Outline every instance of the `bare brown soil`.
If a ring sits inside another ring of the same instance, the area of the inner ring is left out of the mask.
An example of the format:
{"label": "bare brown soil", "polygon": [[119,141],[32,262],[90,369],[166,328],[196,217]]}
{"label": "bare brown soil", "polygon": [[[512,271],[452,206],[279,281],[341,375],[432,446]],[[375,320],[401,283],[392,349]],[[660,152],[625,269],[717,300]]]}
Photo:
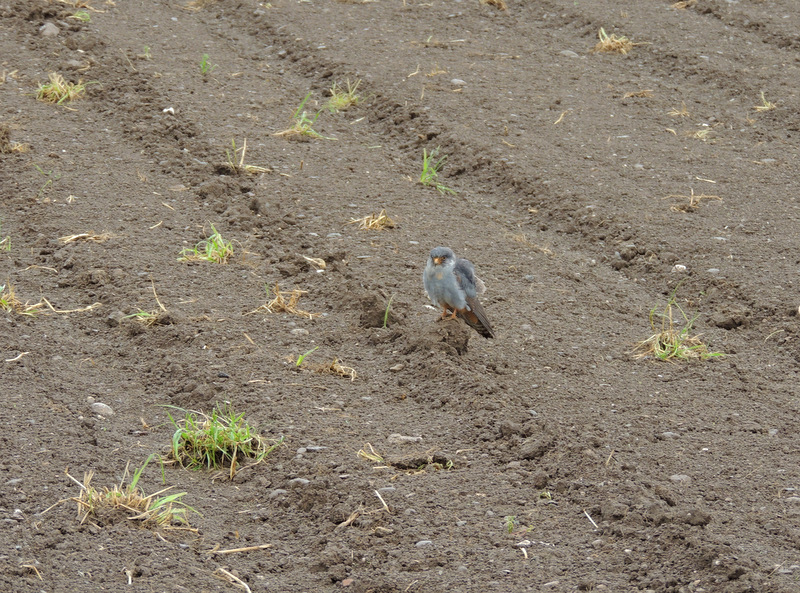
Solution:
{"label": "bare brown soil", "polygon": [[[475,1],[206,1],[89,1],[89,23],[71,17],[79,9],[59,1],[0,0],[0,242],[0,285],[12,286],[22,306],[41,304],[34,316],[3,310],[0,324],[2,415],[0,590],[27,592],[371,591],[383,593],[521,591],[791,592],[800,590],[800,515],[798,253],[800,154],[800,20],[794,0],[701,0],[682,9],[662,0],[639,2],[549,0],[509,3],[506,11]],[[79,524],[73,480],[92,470],[96,487],[118,483],[124,471],[170,449],[169,405],[206,412],[228,401],[268,438],[286,441],[265,463],[240,471],[235,478],[150,463],[140,482],[146,493],[171,485],[199,514],[188,515],[194,531],[147,527],[116,513]],[[472,260],[489,289],[482,300],[498,338],[485,340],[459,321],[438,321],[422,290],[421,276],[428,251],[441,244]],[[683,363],[634,358],[632,348],[653,333],[648,316],[673,293],[717,358]],[[209,236],[212,224],[235,248],[228,264],[178,261],[182,251]],[[36,88],[52,71],[87,85],[85,97],[58,106],[36,101]],[[448,157],[439,179],[454,195],[419,184],[423,151],[438,147]],[[337,114],[323,109],[332,85],[361,80],[359,104]],[[294,304],[314,317],[264,310],[276,288],[307,291]],[[321,138],[280,134],[307,93],[306,110]],[[247,140],[246,163],[270,169],[253,175],[227,167],[226,150]],[[593,52],[600,29],[634,43],[627,54]],[[397,225],[385,230],[360,229],[355,221],[384,209]],[[356,378],[312,370],[337,360],[356,371]],[[158,315],[152,326],[129,317],[140,310]],[[384,458],[374,462],[357,453],[369,445]],[[115,413],[98,416],[90,404],[106,403]],[[268,548],[225,554],[216,551],[271,544]],[[315,346],[302,369],[294,361]]]}

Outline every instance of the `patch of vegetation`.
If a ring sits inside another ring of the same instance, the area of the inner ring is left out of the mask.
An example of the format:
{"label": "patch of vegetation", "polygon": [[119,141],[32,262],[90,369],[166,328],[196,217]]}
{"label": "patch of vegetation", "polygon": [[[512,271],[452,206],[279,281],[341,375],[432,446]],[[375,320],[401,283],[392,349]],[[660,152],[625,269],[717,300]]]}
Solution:
{"label": "patch of vegetation", "polygon": [[764,112],[776,109],[776,104],[765,99],[765,95],[762,90],[760,94],[762,103],[759,105],[754,106],[754,109],[760,112]]}
{"label": "patch of vegetation", "polygon": [[381,230],[395,228],[396,224],[386,213],[385,209],[382,209],[377,216],[374,213],[358,219],[351,219],[348,224],[359,224],[359,229],[368,230]]}
{"label": "patch of vegetation", "polygon": [[305,359],[305,358],[318,349],[319,349],[319,345],[309,350],[303,354],[298,356],[298,358],[296,364],[297,367],[301,367]]}
{"label": "patch of vegetation", "polygon": [[423,167],[419,182],[426,186],[435,187],[440,193],[456,194],[454,190],[437,181],[438,175],[446,160],[447,156],[438,157],[440,149],[439,146],[429,153],[423,148]]}
{"label": "patch of vegetation", "polygon": [[346,82],[346,89],[337,83],[334,83],[330,90],[331,97],[325,105],[328,110],[333,113],[339,112],[359,103],[360,99],[357,90],[361,82],[359,78],[354,84],[348,79]]}
{"label": "patch of vegetation", "polygon": [[85,94],[86,86],[83,82],[74,83],[66,81],[59,73],[51,73],[49,76],[49,83],[39,84],[36,96],[37,100],[48,103],[52,103],[60,105],[66,102],[70,102],[81,97]]}
{"label": "patch of vegetation", "polygon": [[311,91],[304,98],[293,114],[292,118],[294,123],[291,127],[283,131],[275,133],[276,136],[287,136],[298,135],[330,140],[335,140],[335,138],[325,137],[312,128],[320,115],[319,111],[315,113],[312,118],[308,115],[304,108],[306,104],[311,96]]}
{"label": "patch of vegetation", "polygon": [[145,524],[154,524],[160,527],[167,527],[175,525],[188,525],[187,511],[198,512],[181,501],[186,492],[160,496],[172,488],[169,487],[148,495],[137,485],[143,472],[155,455],[150,455],[141,467],[135,470],[129,482],[125,483],[130,467],[126,466],[125,472],[119,484],[98,489],[91,485],[93,474],[92,470],[86,473],[82,482],[67,474],[81,489],[80,496],[71,499],[78,504],[78,514],[81,524],[105,510],[119,510],[125,513],[128,519],[140,521]]}
{"label": "patch of vegetation", "polygon": [[234,174],[244,173],[248,175],[254,175],[260,173],[266,173],[272,171],[268,168],[244,163],[247,146],[247,139],[245,138],[242,146],[237,148],[234,138],[231,142],[232,147],[226,150],[227,168]]}
{"label": "patch of vegetation", "polygon": [[386,330],[388,322],[391,310],[391,306],[394,296],[393,294],[389,299],[384,313],[383,324],[382,328]]}
{"label": "patch of vegetation", "polygon": [[[283,312],[313,319],[321,314],[313,313],[299,309],[297,306],[302,295],[307,294],[307,292],[300,289],[293,289],[290,293],[282,292],[277,283],[274,290],[275,297],[267,303],[258,308],[255,312],[260,311],[271,313]],[[270,290],[266,287],[268,298]]]}
{"label": "patch of vegetation", "polygon": [[492,6],[499,10],[506,11],[507,9],[507,3],[503,0],[480,0],[481,4]]}
{"label": "patch of vegetation", "polygon": [[614,53],[627,54],[633,47],[643,43],[635,43],[625,36],[618,36],[615,34],[608,35],[602,27],[597,35],[599,40],[591,52],[595,53]]}
{"label": "patch of vegetation", "polygon": [[667,114],[673,117],[688,117],[690,114],[686,106],[684,100],[681,103],[681,109],[673,108]]}
{"label": "patch of vegetation", "polygon": [[357,378],[357,373],[355,369],[344,365],[341,360],[337,358],[329,364],[318,365],[311,368],[314,372],[325,374],[331,374],[347,378],[353,381]]}
{"label": "patch of vegetation", "polygon": [[0,237],[0,251],[11,251],[11,239],[9,235],[2,237],[2,225],[0,222]]}
{"label": "patch of vegetation", "polygon": [[72,15],[66,18],[74,19],[83,22],[87,23],[91,21],[91,16],[89,12],[85,10],[79,10]]}
{"label": "patch of vegetation", "polygon": [[380,454],[376,451],[370,443],[366,443],[364,447],[357,452],[357,456],[367,460],[371,462],[376,463],[385,464],[385,458]]}
{"label": "patch of vegetation", "polygon": [[38,192],[36,198],[38,200],[42,199],[45,193],[60,177],[60,173],[54,173],[54,170],[50,170],[45,172],[44,169],[37,164],[33,164],[37,171],[47,178],[47,179]]}
{"label": "patch of vegetation", "polygon": [[232,243],[223,239],[220,233],[211,225],[212,234],[208,238],[201,241],[191,248],[184,248],[181,252],[181,256],[177,261],[206,261],[223,264],[227,263],[228,259],[234,255],[234,251]]}
{"label": "patch of vegetation", "polygon": [[218,66],[215,64],[210,64],[208,60],[209,60],[209,54],[202,54],[201,61],[199,66],[201,73],[205,76],[211,73]]}
{"label": "patch of vegetation", "polygon": [[45,302],[41,301],[35,304],[31,304],[28,302],[22,303],[17,297],[13,286],[9,283],[0,286],[0,310],[21,315],[32,317],[42,312],[41,309],[45,306]]}
{"label": "patch of vegetation", "polygon": [[515,529],[519,526],[519,521],[516,516],[512,515],[504,516],[504,530],[509,534],[513,533]]}
{"label": "patch of vegetation", "polygon": [[671,205],[670,209],[675,212],[693,212],[699,209],[702,200],[713,200],[722,201],[721,197],[717,195],[695,194],[692,188],[690,191],[690,195],[668,195],[663,199],[672,199],[677,198],[687,200],[687,203],[679,203]]}
{"label": "patch of vegetation", "polygon": [[240,465],[245,462],[250,463],[245,467],[251,467],[264,461],[270,453],[283,443],[283,437],[275,441],[270,441],[260,436],[250,424],[244,420],[244,414],[236,414],[230,404],[215,407],[210,415],[199,412],[175,408],[183,413],[183,418],[176,419],[170,413],[168,416],[175,429],[172,439],[171,459],[190,469],[203,469],[216,470],[229,467],[228,478],[233,479]]}
{"label": "patch of vegetation", "polygon": [[[651,327],[654,332],[650,337],[637,344],[633,351],[635,358],[652,358],[665,361],[679,360],[683,361],[695,359],[704,360],[716,357],[724,356],[724,353],[710,351],[705,343],[701,341],[699,334],[692,335],[693,326],[700,314],[689,317],[681,306],[677,303],[676,296],[680,283],[671,294],[665,306],[660,310],[658,305],[651,310],[649,316]],[[676,324],[675,317],[679,317]]]}

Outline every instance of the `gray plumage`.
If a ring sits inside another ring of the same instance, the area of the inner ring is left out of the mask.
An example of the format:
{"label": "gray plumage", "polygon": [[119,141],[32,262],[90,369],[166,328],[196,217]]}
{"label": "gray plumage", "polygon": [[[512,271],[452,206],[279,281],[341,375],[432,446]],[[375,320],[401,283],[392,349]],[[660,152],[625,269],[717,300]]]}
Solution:
{"label": "gray plumage", "polygon": [[427,294],[435,307],[443,308],[442,318],[446,317],[449,309],[451,318],[459,317],[485,337],[493,338],[494,334],[485,312],[476,296],[485,292],[485,284],[475,275],[473,264],[468,260],[456,257],[453,251],[446,247],[436,247],[430,253],[423,275],[423,283]]}

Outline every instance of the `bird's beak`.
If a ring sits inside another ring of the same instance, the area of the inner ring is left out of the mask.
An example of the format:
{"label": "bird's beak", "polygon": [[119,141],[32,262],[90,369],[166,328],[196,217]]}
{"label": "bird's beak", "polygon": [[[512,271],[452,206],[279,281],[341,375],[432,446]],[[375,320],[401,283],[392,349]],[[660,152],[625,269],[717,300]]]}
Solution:
{"label": "bird's beak", "polygon": [[442,257],[435,257],[434,256],[433,261],[435,265],[439,265],[442,263],[443,259]]}

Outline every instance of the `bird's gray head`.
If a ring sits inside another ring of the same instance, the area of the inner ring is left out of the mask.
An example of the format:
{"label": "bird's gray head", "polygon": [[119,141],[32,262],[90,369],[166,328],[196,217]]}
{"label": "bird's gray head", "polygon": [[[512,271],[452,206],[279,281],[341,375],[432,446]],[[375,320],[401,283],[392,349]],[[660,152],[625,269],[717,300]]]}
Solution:
{"label": "bird's gray head", "polygon": [[430,258],[435,265],[441,265],[447,263],[455,263],[455,255],[453,251],[449,248],[440,246],[433,249],[430,253]]}

